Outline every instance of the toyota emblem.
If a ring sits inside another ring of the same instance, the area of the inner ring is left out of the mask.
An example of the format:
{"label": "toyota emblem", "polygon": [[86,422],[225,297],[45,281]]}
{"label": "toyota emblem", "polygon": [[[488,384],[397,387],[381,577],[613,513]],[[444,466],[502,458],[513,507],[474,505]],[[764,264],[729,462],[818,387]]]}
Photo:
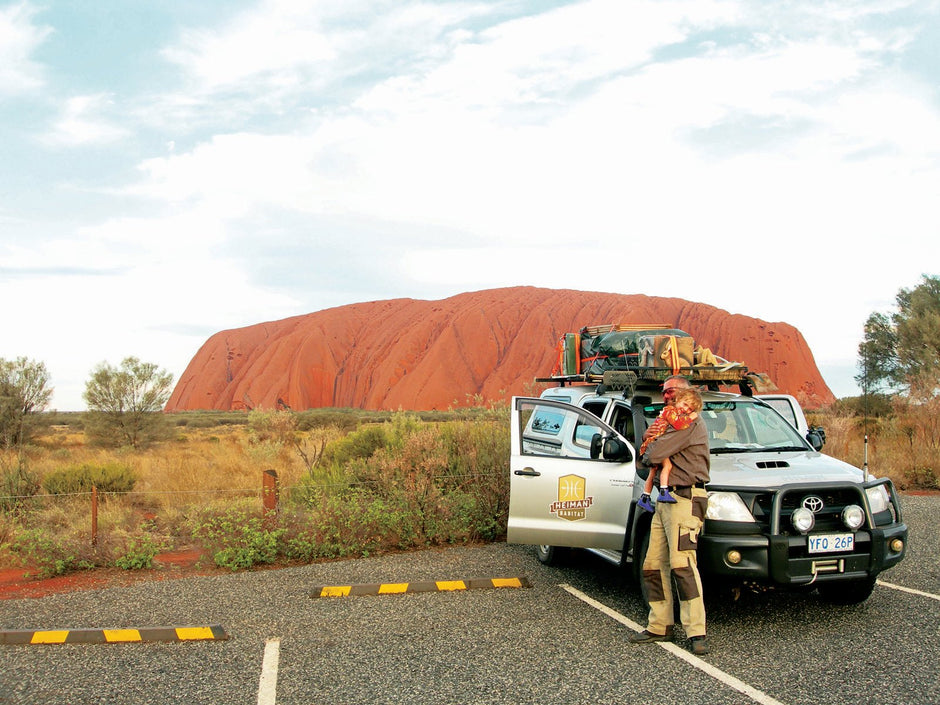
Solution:
{"label": "toyota emblem", "polygon": [[824,501],[819,497],[814,495],[811,495],[804,498],[801,505],[815,514],[824,508]]}

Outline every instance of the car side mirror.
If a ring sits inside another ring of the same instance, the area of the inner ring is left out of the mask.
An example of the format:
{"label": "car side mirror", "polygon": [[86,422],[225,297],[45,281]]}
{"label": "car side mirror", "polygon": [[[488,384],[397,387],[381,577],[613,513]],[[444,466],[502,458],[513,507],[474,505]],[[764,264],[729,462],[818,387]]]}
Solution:
{"label": "car side mirror", "polygon": [[603,454],[605,459],[618,462],[627,462],[633,459],[629,446],[620,439],[616,437],[610,437],[604,440],[603,449]]}
{"label": "car side mirror", "polygon": [[824,430],[819,427],[813,427],[806,433],[806,439],[814,450],[819,451],[823,448],[826,439]]}
{"label": "car side mirror", "polygon": [[606,437],[599,433],[595,433],[592,438],[590,448],[590,455],[591,459],[599,459],[603,453],[603,460],[619,462],[626,462],[632,460],[632,456],[629,446],[619,438],[614,436]]}
{"label": "car side mirror", "polygon": [[592,438],[590,446],[590,457],[595,460],[600,458],[600,456],[603,446],[603,436],[599,433],[595,433]]}

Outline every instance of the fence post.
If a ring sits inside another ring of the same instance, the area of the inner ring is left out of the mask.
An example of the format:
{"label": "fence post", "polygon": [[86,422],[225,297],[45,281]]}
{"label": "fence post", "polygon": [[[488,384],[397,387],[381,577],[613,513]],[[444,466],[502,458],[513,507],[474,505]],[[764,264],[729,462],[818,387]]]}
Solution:
{"label": "fence post", "polygon": [[93,547],[97,547],[98,533],[98,494],[96,486],[92,486],[91,494],[92,502],[92,534],[91,541]]}
{"label": "fence post", "polygon": [[264,520],[266,524],[270,526],[276,523],[279,501],[279,485],[276,471],[272,469],[268,469],[263,472],[263,488],[262,493]]}

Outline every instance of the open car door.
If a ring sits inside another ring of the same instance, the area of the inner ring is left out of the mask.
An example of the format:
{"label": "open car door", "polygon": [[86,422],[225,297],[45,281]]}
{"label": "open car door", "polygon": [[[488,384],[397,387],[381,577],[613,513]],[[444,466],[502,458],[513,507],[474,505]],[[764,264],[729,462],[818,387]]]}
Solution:
{"label": "open car door", "polygon": [[513,543],[622,550],[634,487],[634,449],[623,436],[589,412],[562,402],[544,399],[516,397],[512,402],[512,428],[510,472],[510,502],[507,541]]}

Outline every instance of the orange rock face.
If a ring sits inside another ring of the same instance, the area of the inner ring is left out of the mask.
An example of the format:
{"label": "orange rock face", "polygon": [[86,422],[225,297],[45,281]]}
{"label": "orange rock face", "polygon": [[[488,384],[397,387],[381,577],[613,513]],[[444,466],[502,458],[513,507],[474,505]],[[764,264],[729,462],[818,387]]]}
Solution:
{"label": "orange rock face", "polygon": [[169,411],[205,409],[224,410],[288,407],[295,410],[320,407],[357,408],[376,410],[439,410],[507,399],[512,395],[537,395],[543,387],[533,381],[552,372],[559,336],[588,326],[609,323],[663,324],[689,332],[698,343],[729,360],[745,363],[752,372],[766,372],[783,393],[791,393],[810,409],[834,402],[834,396],[821,377],[808,346],[799,331],[786,323],[770,323],[681,299],[521,287],[470,292],[439,301],[401,299],[355,304],[217,333],[206,342],[185,369],[165,409]]}

